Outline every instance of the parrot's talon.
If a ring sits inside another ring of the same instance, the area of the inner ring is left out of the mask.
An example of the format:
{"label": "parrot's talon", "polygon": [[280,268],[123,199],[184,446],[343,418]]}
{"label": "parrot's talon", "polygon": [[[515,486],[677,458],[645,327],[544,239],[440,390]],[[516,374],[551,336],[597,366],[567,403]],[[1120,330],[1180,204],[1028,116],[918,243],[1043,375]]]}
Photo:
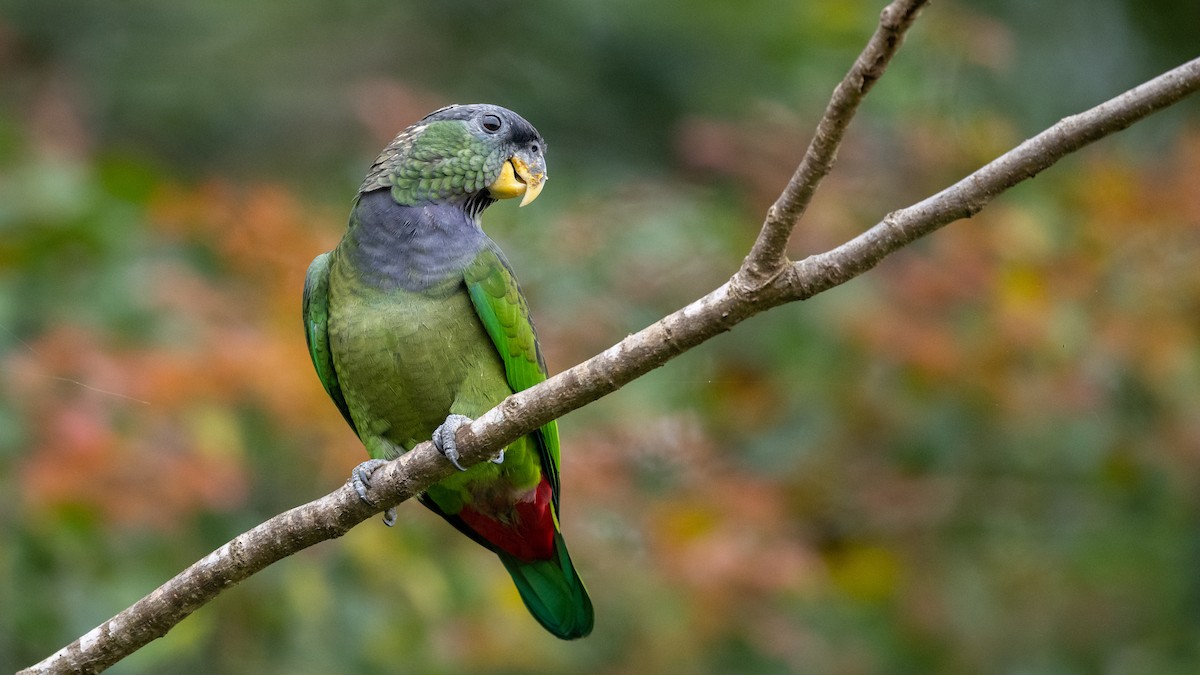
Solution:
{"label": "parrot's talon", "polygon": [[498,465],[503,464],[505,456],[505,449],[501,449],[498,455],[490,460],[493,463]]}
{"label": "parrot's talon", "polygon": [[[361,463],[352,470],[351,477],[351,483],[359,497],[366,504],[374,506],[373,502],[366,496],[370,485],[370,479],[374,472],[388,461],[381,459],[371,459]],[[389,527],[393,526],[396,521],[396,507],[390,507],[384,513],[384,523]]]}
{"label": "parrot's talon", "polygon": [[455,436],[458,429],[464,424],[469,424],[472,420],[465,416],[457,414],[449,414],[443,424],[433,431],[432,441],[437,449],[456,467],[461,471],[467,471],[459,462],[459,455]]}
{"label": "parrot's talon", "polygon": [[351,479],[351,483],[361,500],[368,504],[373,505],[372,501],[368,498],[367,494],[370,484],[370,479],[374,472],[386,463],[386,460],[380,459],[372,459],[363,462],[358,465],[352,470]]}

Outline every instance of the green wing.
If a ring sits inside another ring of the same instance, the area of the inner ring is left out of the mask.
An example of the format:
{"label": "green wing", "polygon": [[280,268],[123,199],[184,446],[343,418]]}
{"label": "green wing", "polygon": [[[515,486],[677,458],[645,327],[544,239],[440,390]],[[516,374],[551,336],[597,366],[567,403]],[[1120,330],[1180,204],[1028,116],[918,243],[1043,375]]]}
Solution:
{"label": "green wing", "polygon": [[306,339],[311,358],[321,383],[351,428],[357,432],[338,380],[328,340],[328,305],[330,253],[325,253],[317,256],[309,266],[303,291],[302,310]]}
{"label": "green wing", "polygon": [[[546,368],[538,343],[535,329],[529,315],[527,303],[503,254],[497,247],[489,246],[464,270],[464,278],[474,307],[504,364],[508,384],[516,393],[546,380]],[[556,513],[558,509],[560,449],[556,421],[551,421],[531,434],[537,444],[543,469],[549,477]]]}

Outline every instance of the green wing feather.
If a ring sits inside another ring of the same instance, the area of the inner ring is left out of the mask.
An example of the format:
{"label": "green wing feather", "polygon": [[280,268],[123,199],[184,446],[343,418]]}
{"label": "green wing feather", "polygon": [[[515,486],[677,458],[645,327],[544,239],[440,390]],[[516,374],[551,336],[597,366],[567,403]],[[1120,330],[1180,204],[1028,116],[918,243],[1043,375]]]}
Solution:
{"label": "green wing feather", "polygon": [[[508,383],[514,392],[522,391],[547,379],[546,366],[539,347],[534,326],[530,318],[527,304],[507,260],[498,248],[488,246],[464,272],[464,278],[474,307],[504,364]],[[556,421],[551,421],[532,434],[539,450],[544,470],[551,484],[555,512],[559,509],[559,485],[560,445]]]}
{"label": "green wing feather", "polygon": [[[520,391],[546,380],[546,369],[525,299],[505,258],[498,248],[489,247],[464,271],[464,278],[474,307],[504,364],[508,383],[513,391]],[[555,552],[550,560],[522,561],[501,551],[496,551],[513,580],[530,612],[543,627],[562,639],[576,639],[590,634],[594,621],[593,607],[585,586],[575,570],[561,534],[556,531],[554,535]],[[556,421],[551,421],[530,435],[536,443],[544,472],[550,481],[556,530],[559,505],[559,439]]]}
{"label": "green wing feather", "polygon": [[328,339],[328,308],[330,253],[325,253],[317,256],[309,266],[303,291],[302,310],[306,339],[311,358],[321,383],[351,428],[357,432],[338,380]]}

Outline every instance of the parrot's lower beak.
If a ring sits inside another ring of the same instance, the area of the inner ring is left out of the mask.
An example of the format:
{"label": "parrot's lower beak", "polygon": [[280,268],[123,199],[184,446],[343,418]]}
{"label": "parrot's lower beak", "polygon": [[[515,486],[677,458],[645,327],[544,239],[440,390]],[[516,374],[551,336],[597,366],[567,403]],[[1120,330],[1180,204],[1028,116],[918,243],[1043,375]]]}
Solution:
{"label": "parrot's lower beak", "polygon": [[534,201],[543,189],[547,177],[544,169],[544,165],[536,162],[533,167],[518,155],[513,155],[502,167],[500,175],[487,189],[493,198],[500,199],[505,199],[523,196],[519,206],[524,206]]}

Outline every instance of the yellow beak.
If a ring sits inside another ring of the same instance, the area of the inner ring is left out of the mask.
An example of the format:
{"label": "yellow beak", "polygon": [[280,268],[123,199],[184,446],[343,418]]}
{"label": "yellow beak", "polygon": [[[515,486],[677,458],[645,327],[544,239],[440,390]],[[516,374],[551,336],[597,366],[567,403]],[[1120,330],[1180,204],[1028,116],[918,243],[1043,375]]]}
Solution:
{"label": "yellow beak", "polygon": [[490,195],[497,199],[506,199],[523,196],[519,206],[524,206],[534,201],[542,190],[547,177],[543,168],[539,166],[536,171],[520,157],[515,155],[504,163],[499,177],[488,188]]}

